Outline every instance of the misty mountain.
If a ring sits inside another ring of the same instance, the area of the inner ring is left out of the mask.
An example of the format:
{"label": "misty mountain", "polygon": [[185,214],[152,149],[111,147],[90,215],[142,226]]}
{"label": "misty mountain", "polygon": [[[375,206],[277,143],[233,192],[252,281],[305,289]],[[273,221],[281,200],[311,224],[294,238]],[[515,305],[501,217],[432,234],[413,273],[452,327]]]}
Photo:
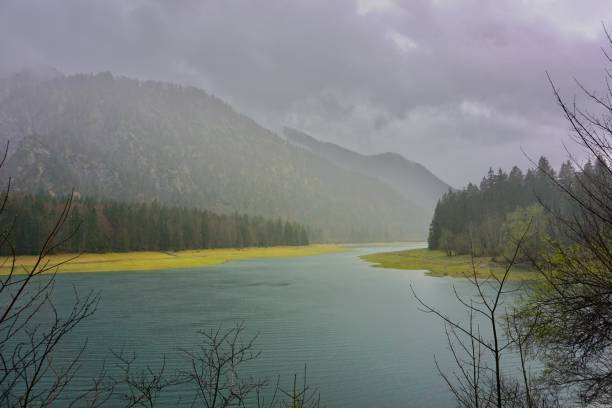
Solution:
{"label": "misty mountain", "polygon": [[380,180],[404,196],[408,200],[424,209],[432,214],[438,200],[449,190],[450,186],[441,180],[421,164],[411,161],[396,153],[385,153],[373,155],[363,155],[332,143],[319,141],[313,137],[295,129],[285,128],[284,135],[294,145],[303,147],[320,157],[329,161],[338,167]]}
{"label": "misty mountain", "polygon": [[429,210],[423,210],[382,182],[335,165],[302,148],[295,146],[232,109],[229,105],[199,89],[156,82],[144,82],[103,73],[27,81],[22,77],[0,83],[0,135],[3,140],[10,140],[11,146],[4,174],[12,176],[14,189],[26,192],[42,191],[57,195],[66,194],[73,189],[82,196],[137,202],[157,201],[163,204],[206,209],[226,213],[237,212],[268,217],[279,217],[309,225],[313,239],[344,241],[360,241],[421,239],[426,236]]}

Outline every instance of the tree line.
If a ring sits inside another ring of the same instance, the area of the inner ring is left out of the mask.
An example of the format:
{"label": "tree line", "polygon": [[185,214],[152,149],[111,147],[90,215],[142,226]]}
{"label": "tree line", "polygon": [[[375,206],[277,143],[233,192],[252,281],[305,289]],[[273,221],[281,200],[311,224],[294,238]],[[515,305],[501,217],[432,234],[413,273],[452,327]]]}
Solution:
{"label": "tree line", "polygon": [[515,165],[508,174],[500,169],[495,173],[491,168],[478,186],[471,183],[462,190],[449,190],[437,204],[431,224],[428,239],[429,248],[443,250],[448,256],[473,253],[478,256],[509,256],[526,226],[530,224],[529,232],[523,240],[519,260],[526,258],[529,251],[529,257],[536,257],[543,252],[545,243],[550,239],[563,239],[550,221],[550,210],[568,214],[575,213],[575,206],[567,199],[566,190],[579,194],[582,186],[588,183],[604,171],[604,165],[599,161],[589,161],[578,169],[570,160],[563,163],[557,173],[545,157],[541,157],[534,168],[529,168],[525,174]]}
{"label": "tree line", "polygon": [[[166,206],[155,203],[131,203],[112,201],[98,201],[90,198],[80,199],[75,198],[66,221],[65,236],[54,252],[96,252],[153,250],[158,251],[174,251],[191,249],[288,245],[307,245],[309,241],[306,228],[300,224],[279,219],[274,220],[241,214],[221,214],[199,209]],[[16,254],[35,254],[39,251],[66,199],[53,197],[47,194],[15,194],[7,201],[5,222],[15,223],[11,230],[11,241]]]}

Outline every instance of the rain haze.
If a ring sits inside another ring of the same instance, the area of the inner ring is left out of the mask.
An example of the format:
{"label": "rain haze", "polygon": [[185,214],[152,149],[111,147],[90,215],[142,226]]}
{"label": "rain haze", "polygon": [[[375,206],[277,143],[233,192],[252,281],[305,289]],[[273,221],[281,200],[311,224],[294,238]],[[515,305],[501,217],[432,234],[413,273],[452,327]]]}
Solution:
{"label": "rain haze", "polygon": [[545,152],[555,167],[567,156],[562,144],[570,132],[554,100],[546,71],[568,98],[577,93],[573,77],[595,87],[604,79],[604,57],[600,49],[606,37],[601,24],[612,18],[611,1],[535,0],[531,1],[419,0],[252,1],[70,0],[59,1],[0,0],[0,72],[4,75],[30,67],[52,67],[66,74],[110,71],[117,75],[197,86],[219,97],[276,132],[286,125],[363,153],[396,152],[422,164],[455,187],[479,180],[490,166],[508,169],[515,163],[525,167],[529,163],[521,150],[536,158]]}
{"label": "rain haze", "polygon": [[612,407],[612,0],[0,0],[0,407],[73,407],[340,408],[404,407],[518,408]]}

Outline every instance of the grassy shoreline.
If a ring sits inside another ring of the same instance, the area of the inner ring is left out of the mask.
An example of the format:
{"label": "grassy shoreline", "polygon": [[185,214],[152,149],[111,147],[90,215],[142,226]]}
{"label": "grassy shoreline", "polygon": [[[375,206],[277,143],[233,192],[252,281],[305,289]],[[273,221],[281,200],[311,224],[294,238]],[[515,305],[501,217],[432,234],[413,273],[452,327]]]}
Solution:
{"label": "grassy shoreline", "polygon": [[[376,253],[360,256],[362,260],[372,263],[373,267],[387,268],[409,270],[425,270],[427,275],[437,277],[445,277],[464,278],[466,273],[472,274],[472,265],[470,255],[464,255],[449,257],[442,251],[423,249],[410,249],[401,251]],[[505,270],[504,266],[494,261],[489,257],[476,257],[474,259],[478,276],[484,278],[490,276],[491,272],[499,277]],[[508,280],[533,280],[538,278],[534,271],[520,267],[516,267],[511,270]]]}
{"label": "grassy shoreline", "polygon": [[[64,254],[50,255],[47,259],[50,265],[62,262],[77,256],[76,258],[60,266],[57,273],[102,272],[138,271],[166,269],[191,268],[219,265],[230,261],[247,260],[266,258],[310,256],[347,251],[351,249],[344,246],[332,244],[317,244],[304,246],[253,247],[245,248],[228,248],[193,250],[174,252],[159,252],[151,251],[102,253]],[[36,256],[17,256],[15,263],[15,273],[24,274],[24,268],[31,267],[36,260]],[[7,275],[10,271],[8,263],[0,267],[0,275]]]}

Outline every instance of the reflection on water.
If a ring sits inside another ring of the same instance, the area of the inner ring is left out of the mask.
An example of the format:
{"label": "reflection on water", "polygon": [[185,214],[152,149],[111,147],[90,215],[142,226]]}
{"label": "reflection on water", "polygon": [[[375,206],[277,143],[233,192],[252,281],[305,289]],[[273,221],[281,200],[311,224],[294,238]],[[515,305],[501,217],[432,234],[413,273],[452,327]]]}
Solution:
{"label": "reflection on water", "polygon": [[[197,330],[244,321],[249,333],[258,335],[257,346],[263,353],[250,369],[259,376],[274,378],[279,375],[288,382],[307,365],[309,382],[320,390],[322,401],[329,407],[442,407],[454,405],[447,390],[435,369],[433,358],[435,354],[443,365],[450,362],[442,325],[431,316],[419,312],[410,291],[411,283],[420,295],[454,316],[464,316],[452,295],[452,282],[461,290],[469,289],[465,282],[442,278],[429,278],[418,272],[373,268],[357,257],[365,253],[401,249],[396,247],[357,247],[351,252],[310,257],[244,261],[209,268],[117,273],[66,274],[58,277],[57,298],[68,305],[72,296],[72,284],[81,291],[102,290],[102,301],[95,316],[80,327],[72,342],[61,350],[66,354],[80,347],[80,340],[87,337],[88,345],[79,379],[99,373],[111,349],[134,351],[141,362],[157,365],[164,355],[170,368],[186,364],[178,349],[192,348],[198,339]],[[106,370],[112,370],[113,366],[107,363]]]}

